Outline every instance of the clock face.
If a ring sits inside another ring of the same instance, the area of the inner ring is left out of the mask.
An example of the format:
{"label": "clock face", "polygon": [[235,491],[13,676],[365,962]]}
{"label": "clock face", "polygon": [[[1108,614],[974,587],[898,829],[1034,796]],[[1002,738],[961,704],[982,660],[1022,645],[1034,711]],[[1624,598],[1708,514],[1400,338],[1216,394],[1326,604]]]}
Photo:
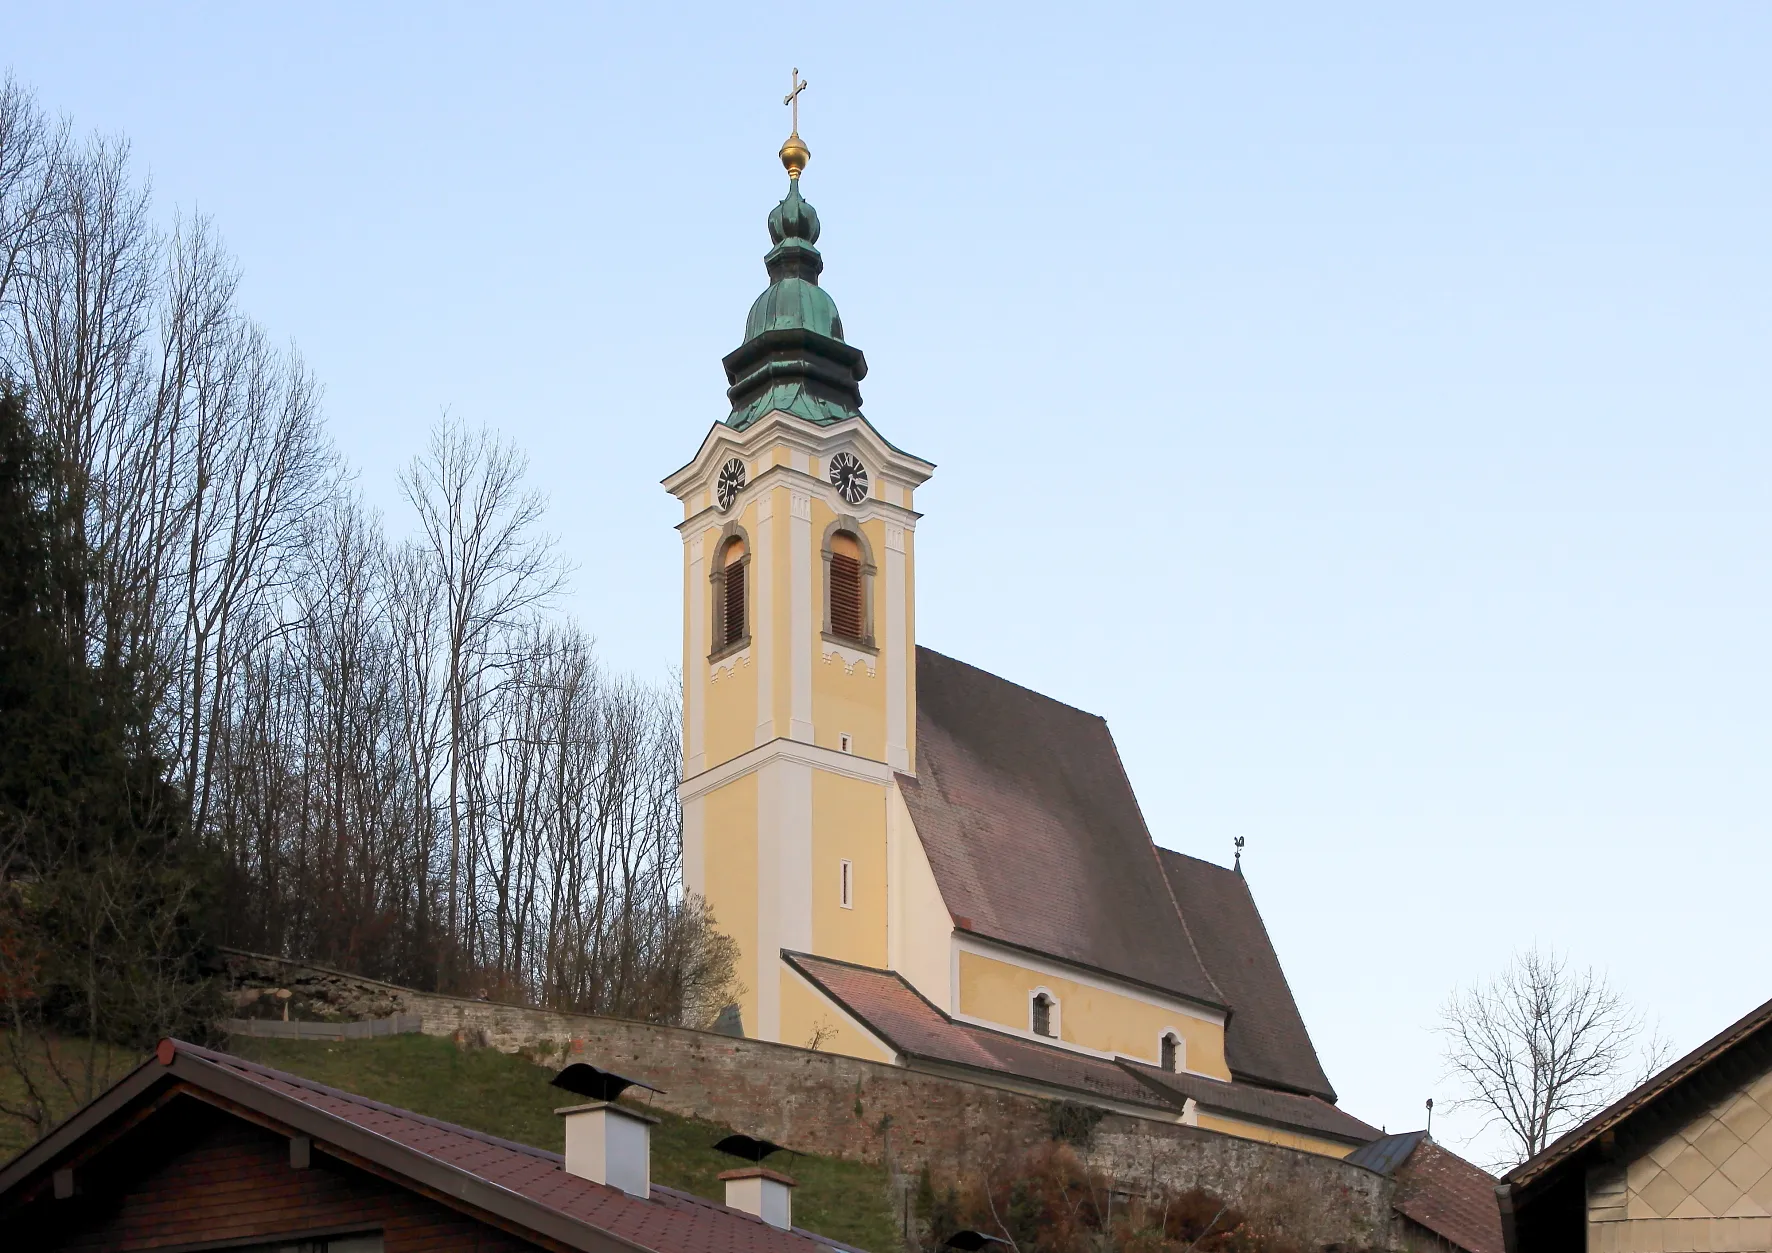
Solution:
{"label": "clock face", "polygon": [[868,494],[869,478],[867,471],[858,458],[847,452],[840,452],[832,457],[829,467],[829,479],[843,499],[852,505],[860,503]]}
{"label": "clock face", "polygon": [[721,468],[717,479],[716,494],[719,507],[722,511],[730,509],[738,494],[746,485],[746,470],[743,462],[736,457],[726,461]]}

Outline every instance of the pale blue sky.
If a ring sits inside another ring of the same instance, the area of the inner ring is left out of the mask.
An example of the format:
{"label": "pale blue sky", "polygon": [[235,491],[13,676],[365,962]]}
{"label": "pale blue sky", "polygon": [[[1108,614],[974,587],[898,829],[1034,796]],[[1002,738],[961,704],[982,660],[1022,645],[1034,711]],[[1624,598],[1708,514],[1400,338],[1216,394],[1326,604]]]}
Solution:
{"label": "pale blue sky", "polygon": [[721,367],[761,286],[789,67],[805,73],[806,194],[824,218],[825,282],[870,364],[865,410],[885,435],[941,467],[920,498],[918,628],[922,642],[1108,717],[1159,842],[1224,862],[1244,834],[1250,877],[1343,1105],[1394,1130],[1419,1125],[1423,1098],[1449,1096],[1429,1026],[1445,993],[1536,938],[1604,968],[1689,1048],[1770,995],[1772,538],[1769,497],[1772,8],[1747,4],[1145,6],[556,6],[94,6],[6,3],[0,59],[83,126],[127,132],[160,202],[210,212],[244,266],[248,310],[301,347],[325,384],[333,433],[397,531],[407,528],[394,477],[445,405],[522,443],[577,572],[572,603],[614,665],[662,679],[678,657],[680,574],[673,503],[658,486],[724,412]]}

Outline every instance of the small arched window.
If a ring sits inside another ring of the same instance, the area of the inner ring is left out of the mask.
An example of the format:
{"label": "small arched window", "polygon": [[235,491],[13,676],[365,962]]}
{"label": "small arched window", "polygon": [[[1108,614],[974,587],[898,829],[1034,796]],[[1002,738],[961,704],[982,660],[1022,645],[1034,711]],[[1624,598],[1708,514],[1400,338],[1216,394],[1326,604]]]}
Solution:
{"label": "small arched window", "polygon": [[1179,1072],[1183,1069],[1182,1056],[1182,1042],[1177,1034],[1173,1031],[1164,1033],[1160,1042],[1160,1066],[1162,1070],[1174,1073]]}
{"label": "small arched window", "polygon": [[734,526],[730,526],[716,549],[716,559],[710,576],[713,587],[712,608],[712,655],[717,656],[748,642],[747,594],[748,546],[745,536]]}
{"label": "small arched window", "polygon": [[852,517],[840,516],[827,528],[823,546],[825,569],[825,634],[827,638],[863,648],[873,648],[873,581],[875,573],[870,547],[858,521]]}
{"label": "small arched window", "polygon": [[832,536],[830,566],[831,634],[859,641],[864,638],[862,618],[862,567],[860,546],[855,537],[846,531]]}
{"label": "small arched window", "polygon": [[1031,1005],[1031,1026],[1034,1034],[1051,1038],[1057,1037],[1053,1022],[1053,1012],[1056,1004],[1050,995],[1042,991],[1034,994]]}

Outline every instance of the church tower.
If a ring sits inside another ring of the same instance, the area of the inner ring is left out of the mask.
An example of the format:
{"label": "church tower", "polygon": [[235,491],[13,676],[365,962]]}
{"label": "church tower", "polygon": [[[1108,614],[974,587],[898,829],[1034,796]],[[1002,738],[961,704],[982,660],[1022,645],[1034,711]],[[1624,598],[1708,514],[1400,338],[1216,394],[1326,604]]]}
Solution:
{"label": "church tower", "polygon": [[[719,930],[740,945],[741,1015],[745,1035],[794,1044],[820,1043],[849,1031],[781,954],[805,952],[880,969],[895,966],[891,862],[909,829],[897,777],[915,772],[914,493],[935,467],[888,444],[862,414],[859,384],[867,370],[863,352],[846,342],[835,301],[820,287],[819,216],[801,194],[800,179],[810,155],[796,127],[779,154],[790,178],[786,196],[769,215],[768,287],[752,304],[741,345],[724,358],[731,412],[711,428],[692,460],[663,483],[681,502],[684,573],[683,746],[684,861],[687,887],[707,899]],[[830,1045],[868,1054],[865,1042],[837,1039]]]}

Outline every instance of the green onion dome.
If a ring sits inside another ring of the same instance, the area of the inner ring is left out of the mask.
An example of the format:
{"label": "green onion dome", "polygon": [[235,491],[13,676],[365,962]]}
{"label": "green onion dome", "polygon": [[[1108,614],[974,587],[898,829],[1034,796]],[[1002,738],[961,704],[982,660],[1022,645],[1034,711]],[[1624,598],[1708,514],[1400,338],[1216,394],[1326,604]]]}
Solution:
{"label": "green onion dome", "polygon": [[746,319],[744,344],[724,359],[733,407],[727,423],[741,429],[776,408],[822,425],[860,416],[859,380],[866,375],[865,357],[845,342],[841,320],[833,298],[818,285],[824,262],[815,244],[821,231],[817,212],[800,194],[798,172],[788,160],[788,146],[784,146],[784,163],[789,163],[790,183],[787,195],[768,215],[768,231],[774,245],[764,259],[771,283],[753,304]]}

